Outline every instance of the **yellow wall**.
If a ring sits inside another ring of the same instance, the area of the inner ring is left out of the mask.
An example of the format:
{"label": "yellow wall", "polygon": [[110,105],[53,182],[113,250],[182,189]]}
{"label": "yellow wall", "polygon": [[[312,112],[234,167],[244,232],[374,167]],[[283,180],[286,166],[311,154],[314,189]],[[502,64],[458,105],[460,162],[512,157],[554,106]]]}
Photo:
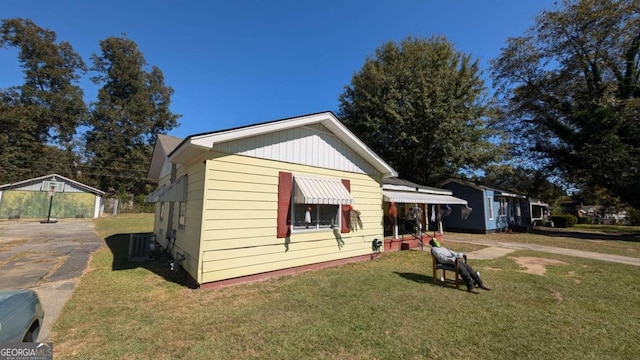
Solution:
{"label": "yellow wall", "polygon": [[[374,238],[383,238],[381,178],[367,175],[312,167],[236,155],[232,155],[212,152],[206,164],[206,179],[204,192],[202,237],[200,271],[197,278],[200,283],[204,283],[264,272],[369,254],[372,250],[371,243]],[[340,242],[332,231],[297,233],[291,235],[289,244],[285,244],[285,238],[276,238],[277,220],[278,176],[280,171],[290,172],[294,174],[349,179],[354,200],[354,209],[360,211],[363,228],[355,232],[339,234]],[[191,201],[191,177],[189,177],[190,201]],[[196,219],[189,217],[187,226]],[[197,199],[196,193],[192,198]]]}
{"label": "yellow wall", "polygon": [[[156,233],[158,242],[165,248],[171,247],[172,255],[176,259],[178,253],[186,257],[180,264],[193,278],[199,281],[199,271],[201,258],[200,253],[202,216],[203,202],[204,177],[206,173],[204,161],[207,155],[202,155],[204,156],[194,159],[191,163],[178,167],[176,179],[184,175],[188,175],[186,210],[186,220],[184,229],[178,228],[179,210],[180,207],[178,202],[169,202],[165,203],[164,220],[160,220],[160,203],[156,203],[156,214],[154,226],[154,233]],[[172,229],[176,229],[176,238],[175,245],[171,246],[166,239],[169,220],[172,222]],[[170,175],[168,175],[159,181],[159,185],[170,183]],[[174,206],[173,217],[169,219],[170,207]]]}

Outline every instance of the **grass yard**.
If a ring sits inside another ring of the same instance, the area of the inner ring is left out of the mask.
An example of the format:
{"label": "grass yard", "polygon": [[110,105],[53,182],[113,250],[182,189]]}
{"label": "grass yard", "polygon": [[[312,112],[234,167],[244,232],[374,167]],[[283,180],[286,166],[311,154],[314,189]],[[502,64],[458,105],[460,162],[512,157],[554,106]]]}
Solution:
{"label": "grass yard", "polygon": [[[475,296],[454,288],[432,285],[430,256],[427,252],[409,251],[386,253],[374,260],[260,282],[212,290],[193,290],[162,277],[164,265],[158,261],[139,264],[124,263],[119,252],[126,248],[127,237],[119,234],[150,231],[152,220],[150,215],[124,215],[96,221],[96,230],[111,243],[94,253],[89,267],[53,328],[53,339],[56,359],[448,359],[636,359],[640,350],[637,337],[640,332],[640,267],[531,252],[516,252],[494,260],[471,262],[493,290]],[[517,257],[541,257],[565,262],[548,266],[545,275],[528,274],[513,260]],[[457,250],[468,251],[462,244]]]}

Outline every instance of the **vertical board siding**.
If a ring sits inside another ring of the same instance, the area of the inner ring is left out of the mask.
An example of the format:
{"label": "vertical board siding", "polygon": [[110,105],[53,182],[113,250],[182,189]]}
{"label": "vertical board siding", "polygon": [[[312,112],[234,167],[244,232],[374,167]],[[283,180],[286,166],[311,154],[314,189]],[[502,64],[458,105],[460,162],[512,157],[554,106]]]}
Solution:
{"label": "vertical board siding", "polygon": [[373,174],[378,173],[372,166],[339,139],[319,123],[314,126],[305,126],[231,141],[214,145],[214,150],[226,153],[306,165],[323,168],[363,174]]}
{"label": "vertical board siding", "polygon": [[[380,181],[364,174],[339,171],[255,158],[250,156],[231,155],[213,152],[207,167],[205,190],[201,255],[202,259],[201,278],[203,283],[328,261],[364,255],[371,253],[371,240],[382,235],[382,197]],[[360,211],[364,228],[350,233],[336,233],[332,231],[308,232],[293,232],[289,238],[276,238],[277,223],[278,177],[280,171],[309,176],[329,177],[339,179],[349,179],[351,183],[351,194],[354,199],[354,209]],[[272,147],[263,153],[281,153],[283,148]],[[301,151],[297,156],[302,162],[310,155]],[[286,145],[295,147],[295,141]],[[275,132],[274,137],[282,136]],[[264,141],[268,145],[274,142]],[[308,129],[298,129],[303,132]]]}

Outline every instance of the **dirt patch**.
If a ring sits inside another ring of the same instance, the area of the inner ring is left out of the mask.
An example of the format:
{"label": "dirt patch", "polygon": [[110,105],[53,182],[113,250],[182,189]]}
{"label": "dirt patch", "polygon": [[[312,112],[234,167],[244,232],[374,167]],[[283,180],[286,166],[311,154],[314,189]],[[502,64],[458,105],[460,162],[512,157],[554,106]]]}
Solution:
{"label": "dirt patch", "polygon": [[546,266],[553,265],[567,265],[567,263],[559,260],[549,259],[534,257],[509,257],[513,260],[519,265],[525,268],[524,272],[537,275],[544,275],[546,272]]}
{"label": "dirt patch", "polygon": [[575,275],[575,271],[570,271],[567,273],[567,277],[569,278],[573,278],[575,284],[580,284],[581,282],[581,280],[576,278],[574,278],[576,274]]}
{"label": "dirt patch", "polygon": [[556,301],[557,299],[559,303],[560,302],[563,300],[563,297],[561,293],[560,292],[556,292],[555,295]]}

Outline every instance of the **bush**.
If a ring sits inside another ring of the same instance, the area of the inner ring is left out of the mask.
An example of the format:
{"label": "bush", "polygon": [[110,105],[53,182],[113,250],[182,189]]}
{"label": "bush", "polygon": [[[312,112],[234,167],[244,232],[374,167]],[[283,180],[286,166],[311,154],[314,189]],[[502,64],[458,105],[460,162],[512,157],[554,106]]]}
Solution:
{"label": "bush", "polygon": [[551,216],[551,220],[553,221],[555,227],[561,228],[574,227],[578,220],[576,216],[568,214],[566,215],[557,215]]}
{"label": "bush", "polygon": [[639,226],[640,224],[640,210],[634,209],[632,208],[627,212],[629,224],[635,226]]}
{"label": "bush", "polygon": [[592,223],[592,219],[589,217],[578,217],[578,219],[577,223],[580,224],[590,224]]}

